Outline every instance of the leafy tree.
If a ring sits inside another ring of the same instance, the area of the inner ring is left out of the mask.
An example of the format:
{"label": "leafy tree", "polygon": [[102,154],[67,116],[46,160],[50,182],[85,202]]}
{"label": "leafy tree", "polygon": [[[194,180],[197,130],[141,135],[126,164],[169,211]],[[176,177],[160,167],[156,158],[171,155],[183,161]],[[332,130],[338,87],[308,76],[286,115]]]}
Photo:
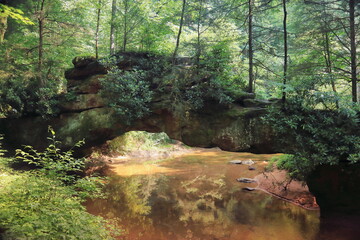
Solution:
{"label": "leafy tree", "polygon": [[4,40],[4,38],[7,27],[7,21],[8,17],[9,17],[18,21],[24,24],[31,25],[35,24],[28,18],[29,17],[24,16],[24,12],[22,10],[18,9],[2,4],[0,4],[0,45]]}
{"label": "leafy tree", "polygon": [[[314,106],[300,98],[290,98],[282,108],[272,108],[269,113],[266,119],[273,127],[276,134],[285,151],[289,156],[281,160],[278,164],[280,167],[290,171],[292,177],[305,180],[309,173],[319,165],[334,165],[340,162],[345,162],[356,163],[360,161],[360,135],[358,131],[358,118],[356,110],[343,108],[335,110],[314,110]],[[321,98],[317,101],[323,101]]]}

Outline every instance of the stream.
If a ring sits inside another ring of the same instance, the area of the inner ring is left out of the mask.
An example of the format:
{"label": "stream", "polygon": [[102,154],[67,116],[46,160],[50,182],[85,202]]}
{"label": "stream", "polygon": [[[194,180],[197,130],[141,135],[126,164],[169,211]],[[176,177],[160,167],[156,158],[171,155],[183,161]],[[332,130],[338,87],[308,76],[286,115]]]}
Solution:
{"label": "stream", "polygon": [[[241,177],[252,178],[263,172],[268,160],[275,155],[264,154],[236,153],[210,149],[188,153],[179,157],[158,161],[131,161],[111,165],[110,182],[106,189],[108,195],[106,199],[89,200],[86,205],[89,212],[117,222],[118,228],[123,230],[117,239],[130,240],[251,240],[316,240],[320,239],[333,240],[349,240],[356,239],[358,232],[349,231],[346,223],[339,227],[331,221],[324,227],[320,220],[318,210],[309,210],[275,197],[260,190],[246,191],[244,187],[256,188],[258,183],[240,183],[235,180]],[[249,165],[239,164],[228,164],[232,160],[247,160],[252,159],[256,170],[249,171]]]}

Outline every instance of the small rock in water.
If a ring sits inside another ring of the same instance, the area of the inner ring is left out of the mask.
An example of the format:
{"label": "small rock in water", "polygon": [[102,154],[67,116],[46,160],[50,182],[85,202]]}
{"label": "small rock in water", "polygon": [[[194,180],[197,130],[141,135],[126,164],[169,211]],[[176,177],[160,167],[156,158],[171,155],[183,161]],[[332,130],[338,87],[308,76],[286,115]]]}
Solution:
{"label": "small rock in water", "polygon": [[257,189],[249,187],[245,187],[241,189],[248,191],[253,191]]}
{"label": "small rock in water", "polygon": [[231,160],[233,161],[229,161],[229,163],[234,164],[242,164],[242,161],[240,160]]}
{"label": "small rock in water", "polygon": [[250,167],[247,169],[252,170],[256,170],[256,168],[252,166],[248,166]]}
{"label": "small rock in water", "polygon": [[242,161],[242,164],[249,165],[253,165],[255,162],[250,159],[248,160],[246,160]]}
{"label": "small rock in water", "polygon": [[247,183],[253,183],[257,181],[255,179],[247,178],[241,178],[237,179],[238,182]]}

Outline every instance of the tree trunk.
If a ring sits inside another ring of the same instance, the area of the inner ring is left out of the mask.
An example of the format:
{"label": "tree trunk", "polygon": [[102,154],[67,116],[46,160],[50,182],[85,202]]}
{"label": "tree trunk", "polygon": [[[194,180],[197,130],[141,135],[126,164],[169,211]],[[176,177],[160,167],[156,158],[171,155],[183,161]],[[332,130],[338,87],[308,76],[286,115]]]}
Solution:
{"label": "tree trunk", "polygon": [[249,59],[249,83],[248,90],[251,94],[253,91],[254,78],[253,69],[253,33],[252,35],[253,28],[253,0],[248,0],[248,6],[249,10],[248,17],[249,22],[248,23],[248,37],[249,51],[248,55]]}
{"label": "tree trunk", "polygon": [[195,60],[195,64],[197,68],[198,70],[200,66],[201,46],[201,28],[202,8],[203,4],[202,0],[200,0],[199,5],[198,15],[197,24],[197,46]]}
{"label": "tree trunk", "polygon": [[124,5],[124,21],[123,38],[123,47],[122,49],[124,53],[126,50],[127,40],[128,36],[127,33],[128,29],[126,28],[128,28],[127,23],[128,25],[127,21],[128,9],[128,0],[125,0]]}
{"label": "tree trunk", "polygon": [[357,51],[356,50],[355,23],[355,0],[349,0],[350,21],[350,45],[351,65],[351,73],[352,93],[352,99],[353,103],[358,101],[357,94],[357,62],[356,55]]}
{"label": "tree trunk", "polygon": [[177,55],[177,52],[179,47],[181,34],[182,32],[183,23],[185,10],[186,2],[186,0],[183,0],[181,15],[180,23],[179,28],[179,29],[177,37],[175,49],[173,55],[173,63],[174,65],[175,61]]}
{"label": "tree trunk", "polygon": [[330,46],[329,33],[326,29],[324,35],[325,40],[324,53],[326,67],[326,71],[329,75],[330,73],[331,80],[331,84],[333,92],[337,92],[334,79],[333,79],[331,75],[332,75],[332,64],[331,55]]}
{"label": "tree trunk", "polygon": [[115,40],[115,25],[116,7],[116,0],[112,0],[112,11],[111,15],[110,32],[110,55],[116,54],[115,53],[116,49]]}
{"label": "tree trunk", "polygon": [[101,0],[98,0],[97,18],[97,23],[95,35],[95,48],[96,58],[97,60],[99,56],[98,51],[99,34],[100,22],[101,6]]}
{"label": "tree trunk", "polygon": [[0,19],[0,45],[4,40],[5,35],[7,28],[7,20],[8,16],[1,16]]}
{"label": "tree trunk", "polygon": [[283,21],[284,39],[284,56],[283,75],[283,91],[282,100],[284,104],[286,100],[286,92],[285,90],[287,82],[287,77],[288,59],[288,52],[287,33],[287,13],[286,4],[286,0],[283,0],[283,12],[284,16]]}
{"label": "tree trunk", "polygon": [[44,31],[44,23],[45,17],[44,10],[45,0],[42,0],[40,6],[38,20],[38,32],[39,36],[38,53],[38,71],[39,85],[40,87],[44,87],[46,85],[46,81],[43,77],[43,73],[42,75],[43,69],[43,51]]}

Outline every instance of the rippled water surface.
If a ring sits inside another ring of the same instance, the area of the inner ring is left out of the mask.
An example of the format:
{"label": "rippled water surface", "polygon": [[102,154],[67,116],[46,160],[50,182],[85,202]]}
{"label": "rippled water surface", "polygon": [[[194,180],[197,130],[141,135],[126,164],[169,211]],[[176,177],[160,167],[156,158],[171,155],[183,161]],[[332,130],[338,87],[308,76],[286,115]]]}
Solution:
{"label": "rippled water surface", "polygon": [[[296,240],[327,239],[331,240],[350,239],[338,234],[319,235],[320,223],[318,211],[304,209],[271,196],[261,191],[254,191],[250,192],[242,190],[243,187],[256,187],[255,183],[249,184],[236,182],[235,178],[244,177],[253,177],[261,172],[266,164],[266,160],[270,159],[273,155],[258,155],[247,153],[232,153],[213,150],[194,152],[193,153],[159,163],[128,163],[113,165],[111,181],[107,189],[109,195],[107,199],[88,201],[87,206],[89,212],[112,219],[117,218],[120,228],[125,230],[118,239],[138,240],[181,240],[185,239],[192,240],[202,239],[209,240]],[[229,164],[228,161],[237,159],[241,160],[250,159],[255,162],[256,171],[249,171],[248,166]]]}

